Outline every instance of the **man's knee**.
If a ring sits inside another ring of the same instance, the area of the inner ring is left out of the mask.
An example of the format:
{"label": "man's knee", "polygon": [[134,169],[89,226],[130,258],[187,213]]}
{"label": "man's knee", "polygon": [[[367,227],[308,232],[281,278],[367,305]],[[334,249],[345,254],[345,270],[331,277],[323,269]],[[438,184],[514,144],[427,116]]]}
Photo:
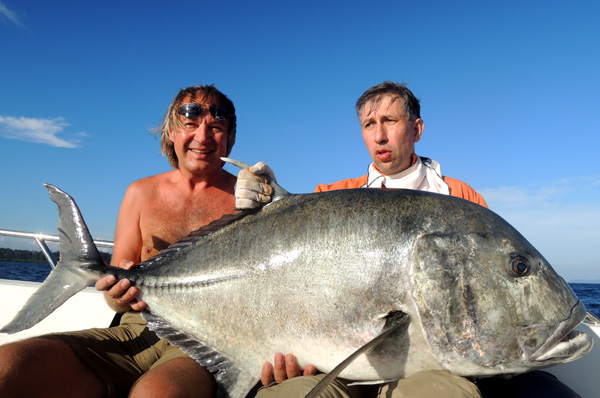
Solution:
{"label": "man's knee", "polygon": [[44,336],[20,341],[8,344],[0,348],[0,395],[14,396],[43,395],[49,391],[53,391],[59,397],[63,388],[71,392],[78,391],[78,387],[85,387],[85,391],[91,393],[87,396],[93,396],[104,391],[104,386],[98,378],[79,359],[66,343],[57,338]]}
{"label": "man's knee", "polygon": [[[301,376],[286,380],[280,383],[274,383],[268,386],[261,388],[255,398],[304,397],[325,376],[324,374],[313,376]],[[336,378],[320,395],[320,397],[327,398],[350,398],[350,394],[344,385]]]}
{"label": "man's knee", "polygon": [[130,398],[143,397],[212,397],[216,392],[217,386],[213,376],[207,369],[201,366],[191,358],[175,358],[159,365],[153,368],[139,378],[132,388]]}
{"label": "man's knee", "polygon": [[0,383],[5,383],[10,380],[14,380],[16,374],[16,370],[19,369],[22,363],[26,363],[26,359],[21,355],[19,353],[19,348],[20,344],[16,343],[9,343],[0,347]]}
{"label": "man's knee", "polygon": [[382,387],[379,394],[379,398],[436,398],[440,397],[457,398],[481,398],[481,395],[477,387],[474,383],[463,377],[457,376],[445,371],[425,371],[389,384]]}
{"label": "man's knee", "polygon": [[69,347],[60,341],[53,339],[52,338],[32,338],[15,342],[0,346],[0,363],[3,363],[0,367],[0,374],[18,369],[22,370],[31,367],[43,366],[50,362],[54,364],[64,355],[68,355],[72,353]]}

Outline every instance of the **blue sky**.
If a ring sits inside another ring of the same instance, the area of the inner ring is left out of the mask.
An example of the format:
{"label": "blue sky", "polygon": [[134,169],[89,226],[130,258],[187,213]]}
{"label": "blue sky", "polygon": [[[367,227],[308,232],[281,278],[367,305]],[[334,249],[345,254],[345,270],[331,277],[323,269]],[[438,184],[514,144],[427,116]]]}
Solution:
{"label": "blue sky", "polygon": [[[214,84],[234,101],[238,116],[238,138],[231,157],[251,164],[262,159],[272,166],[280,183],[291,192],[312,192],[316,185],[365,174],[369,161],[354,110],[354,102],[366,89],[385,80],[404,81],[421,100],[425,130],[416,152],[440,161],[443,174],[463,180],[483,194],[491,208],[519,229],[566,279],[600,279],[600,263],[597,252],[600,241],[600,176],[598,115],[600,108],[600,3],[595,1],[508,1],[502,2],[456,1],[390,2],[262,1],[179,2],[135,1],[84,2],[80,1],[0,0],[0,187],[0,228],[50,233],[56,232],[57,214],[41,183],[48,181],[74,196],[95,238],[112,240],[121,198],[131,181],[170,169],[167,160],[160,155],[159,142],[150,134],[178,89],[195,84]],[[21,247],[23,243],[0,238],[0,247]]]}

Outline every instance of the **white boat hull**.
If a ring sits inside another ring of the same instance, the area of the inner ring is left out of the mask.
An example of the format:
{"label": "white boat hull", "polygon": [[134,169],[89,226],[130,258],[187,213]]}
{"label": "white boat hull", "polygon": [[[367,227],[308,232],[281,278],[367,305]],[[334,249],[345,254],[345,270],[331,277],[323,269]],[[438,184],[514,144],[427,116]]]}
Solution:
{"label": "white boat hull", "polygon": [[582,323],[575,329],[590,335],[594,340],[594,345],[592,351],[584,357],[572,362],[544,369],[555,375],[561,381],[569,386],[583,398],[589,398],[600,397],[600,324],[592,324]]}
{"label": "white boat hull", "polygon": [[[106,304],[103,294],[92,287],[88,287],[70,299],[63,305],[45,319],[31,328],[11,335],[0,333],[0,345],[10,342],[53,332],[70,331],[98,327],[108,327],[116,313]],[[17,281],[0,279],[0,325],[6,325],[41,284],[36,282]]]}

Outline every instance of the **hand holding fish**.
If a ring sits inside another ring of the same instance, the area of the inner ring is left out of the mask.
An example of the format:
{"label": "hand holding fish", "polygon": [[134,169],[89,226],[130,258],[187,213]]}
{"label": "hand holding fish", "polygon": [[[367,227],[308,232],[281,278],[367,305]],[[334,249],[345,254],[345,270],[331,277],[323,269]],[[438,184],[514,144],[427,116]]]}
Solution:
{"label": "hand holding fish", "polygon": [[269,183],[269,178],[276,181],[275,175],[269,166],[262,162],[257,162],[253,167],[243,169],[239,172],[235,190],[236,204],[237,209],[248,209],[257,208],[272,201],[273,188]]}
{"label": "hand holding fish", "polygon": [[304,370],[301,369],[294,355],[289,353],[285,356],[281,353],[277,353],[274,359],[274,363],[266,362],[263,366],[261,374],[261,381],[264,386],[268,385],[274,382],[281,382],[285,380],[299,376],[316,375],[316,368],[308,364]]}
{"label": "hand holding fish", "polygon": [[[147,307],[145,301],[138,301],[136,298],[140,291],[138,287],[132,286],[130,281],[126,279],[117,280],[117,278],[111,275],[109,275],[98,280],[95,285],[96,289],[105,292],[105,298],[109,306],[117,312],[124,312],[129,310],[130,308],[137,311],[140,311]],[[129,269],[133,268],[137,265],[131,261],[123,259],[119,262],[118,267],[120,268]]]}

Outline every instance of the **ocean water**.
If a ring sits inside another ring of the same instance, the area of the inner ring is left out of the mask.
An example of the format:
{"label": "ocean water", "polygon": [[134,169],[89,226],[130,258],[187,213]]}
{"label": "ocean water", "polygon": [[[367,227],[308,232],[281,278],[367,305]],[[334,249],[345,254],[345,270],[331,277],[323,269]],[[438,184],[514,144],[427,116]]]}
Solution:
{"label": "ocean water", "polygon": [[4,279],[28,281],[40,282],[44,281],[52,269],[48,263],[11,262],[0,261],[0,279]]}
{"label": "ocean water", "polygon": [[588,311],[595,315],[596,317],[600,318],[600,284],[593,283],[570,283],[570,285],[579,298],[585,305]]}
{"label": "ocean water", "polygon": [[[46,263],[10,262],[6,262],[0,261],[0,279],[6,279],[42,282],[46,278],[50,271],[50,266]],[[589,312],[600,318],[600,284],[590,283],[571,283],[570,286],[584,304]]]}

